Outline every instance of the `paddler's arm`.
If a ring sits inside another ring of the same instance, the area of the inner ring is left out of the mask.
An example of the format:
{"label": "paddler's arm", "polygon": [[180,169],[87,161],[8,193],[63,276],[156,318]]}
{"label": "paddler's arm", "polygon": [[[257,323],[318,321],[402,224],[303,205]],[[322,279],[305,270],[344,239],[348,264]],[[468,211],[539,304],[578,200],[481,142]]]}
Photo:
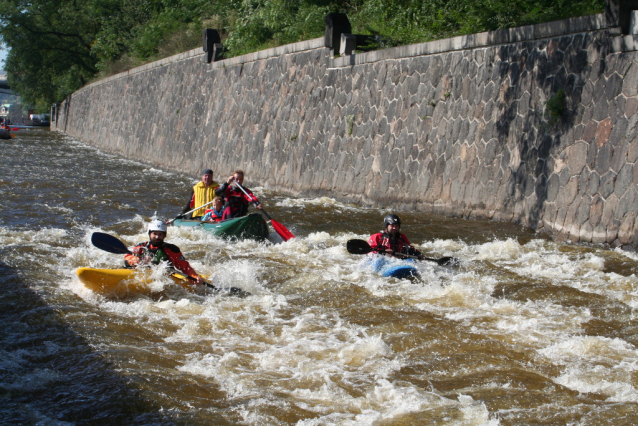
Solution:
{"label": "paddler's arm", "polygon": [[195,280],[196,284],[203,284],[203,280],[201,276],[199,276],[184,257],[178,247],[172,244],[165,244],[164,249],[163,249],[173,266],[178,270],[191,277]]}
{"label": "paddler's arm", "polygon": [[254,195],[250,189],[244,188],[244,189],[248,194],[249,195],[243,194],[244,199],[245,199],[250,203],[251,203],[258,209],[262,209],[261,203],[260,202],[256,196]]}
{"label": "paddler's arm", "polygon": [[381,254],[382,253],[386,253],[386,252],[393,255],[394,251],[390,249],[386,249],[385,247],[381,245],[382,234],[381,233],[377,233],[370,236],[368,243],[374,251]]}
{"label": "paddler's arm", "polygon": [[126,254],[124,257],[124,266],[127,268],[133,268],[139,265],[140,261],[139,257],[132,254]]}
{"label": "paddler's arm", "polygon": [[193,190],[189,199],[189,200],[186,205],[178,216],[178,218],[193,208],[194,208],[195,198],[195,194]]}
{"label": "paddler's arm", "polygon": [[225,197],[226,193],[226,189],[228,188],[229,184],[225,182],[224,184],[215,189],[215,195],[218,196]]}
{"label": "paddler's arm", "polygon": [[[401,234],[401,238],[403,241],[405,245],[404,244],[404,249],[405,253],[403,253],[404,255],[415,256],[422,260],[424,259],[424,255],[410,243],[409,239],[403,234]],[[397,253],[398,255],[403,254],[401,253]]]}
{"label": "paddler's arm", "polygon": [[129,268],[133,268],[138,266],[141,260],[141,255],[143,250],[139,244],[132,249],[130,254],[126,254],[124,257],[124,263],[125,267]]}

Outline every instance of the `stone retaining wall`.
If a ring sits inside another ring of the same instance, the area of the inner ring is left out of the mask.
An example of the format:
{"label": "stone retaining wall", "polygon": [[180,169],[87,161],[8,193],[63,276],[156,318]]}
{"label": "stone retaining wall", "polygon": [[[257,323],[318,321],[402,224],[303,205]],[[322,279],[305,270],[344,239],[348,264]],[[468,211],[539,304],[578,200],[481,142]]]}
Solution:
{"label": "stone retaining wall", "polygon": [[[54,127],[101,149],[168,169],[197,175],[202,168],[212,167],[219,178],[238,168],[244,169],[250,182],[293,194],[322,194],[372,205],[396,206],[468,217],[484,217],[517,222],[576,241],[638,246],[638,165],[638,114],[638,38],[620,35],[602,14],[580,18],[335,58],[331,49],[325,48],[323,38],[208,64],[204,63],[202,50],[191,51],[94,83],[73,94],[60,107]],[[565,93],[564,112],[552,117],[545,104],[559,93]]]}

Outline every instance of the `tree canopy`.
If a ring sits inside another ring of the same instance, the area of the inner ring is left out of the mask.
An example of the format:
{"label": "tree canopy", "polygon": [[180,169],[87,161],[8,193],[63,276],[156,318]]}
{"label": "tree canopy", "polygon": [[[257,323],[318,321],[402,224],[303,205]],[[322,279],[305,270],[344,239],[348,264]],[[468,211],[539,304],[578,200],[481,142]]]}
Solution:
{"label": "tree canopy", "polygon": [[11,87],[28,103],[46,109],[53,102],[61,100],[93,79],[118,72],[154,60],[201,46],[202,28],[216,28],[222,35],[226,58],[270,47],[323,36],[325,15],[330,12],[344,12],[348,14],[355,32],[361,34],[380,34],[392,45],[409,44],[458,35],[498,29],[602,12],[605,0],[280,0],[0,0],[0,37],[10,50],[5,65]]}

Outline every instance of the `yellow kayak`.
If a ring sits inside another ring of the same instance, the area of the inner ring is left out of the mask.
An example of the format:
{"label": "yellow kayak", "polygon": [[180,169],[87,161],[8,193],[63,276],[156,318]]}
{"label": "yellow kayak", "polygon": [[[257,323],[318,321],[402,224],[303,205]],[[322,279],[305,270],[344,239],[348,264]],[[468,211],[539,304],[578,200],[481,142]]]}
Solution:
{"label": "yellow kayak", "polygon": [[[153,292],[149,284],[157,280],[149,269],[100,269],[81,267],[76,272],[79,279],[85,286],[94,292],[99,293],[112,293],[116,292],[137,293],[142,293]],[[194,290],[197,286],[184,275],[180,273],[174,273],[169,276],[178,284],[189,290]]]}

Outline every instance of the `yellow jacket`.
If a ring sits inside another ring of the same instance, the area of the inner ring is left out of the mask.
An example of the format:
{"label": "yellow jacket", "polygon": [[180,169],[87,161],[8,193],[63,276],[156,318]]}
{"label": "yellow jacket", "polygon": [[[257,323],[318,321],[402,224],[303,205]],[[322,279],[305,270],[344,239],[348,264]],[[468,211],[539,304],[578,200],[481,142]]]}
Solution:
{"label": "yellow jacket", "polygon": [[[210,185],[206,187],[202,181],[193,186],[194,196],[194,204],[191,208],[196,208],[212,201],[215,196],[215,189],[219,187],[219,183],[212,181]],[[205,212],[205,208],[200,209],[192,213],[192,217],[199,217],[203,216]]]}

